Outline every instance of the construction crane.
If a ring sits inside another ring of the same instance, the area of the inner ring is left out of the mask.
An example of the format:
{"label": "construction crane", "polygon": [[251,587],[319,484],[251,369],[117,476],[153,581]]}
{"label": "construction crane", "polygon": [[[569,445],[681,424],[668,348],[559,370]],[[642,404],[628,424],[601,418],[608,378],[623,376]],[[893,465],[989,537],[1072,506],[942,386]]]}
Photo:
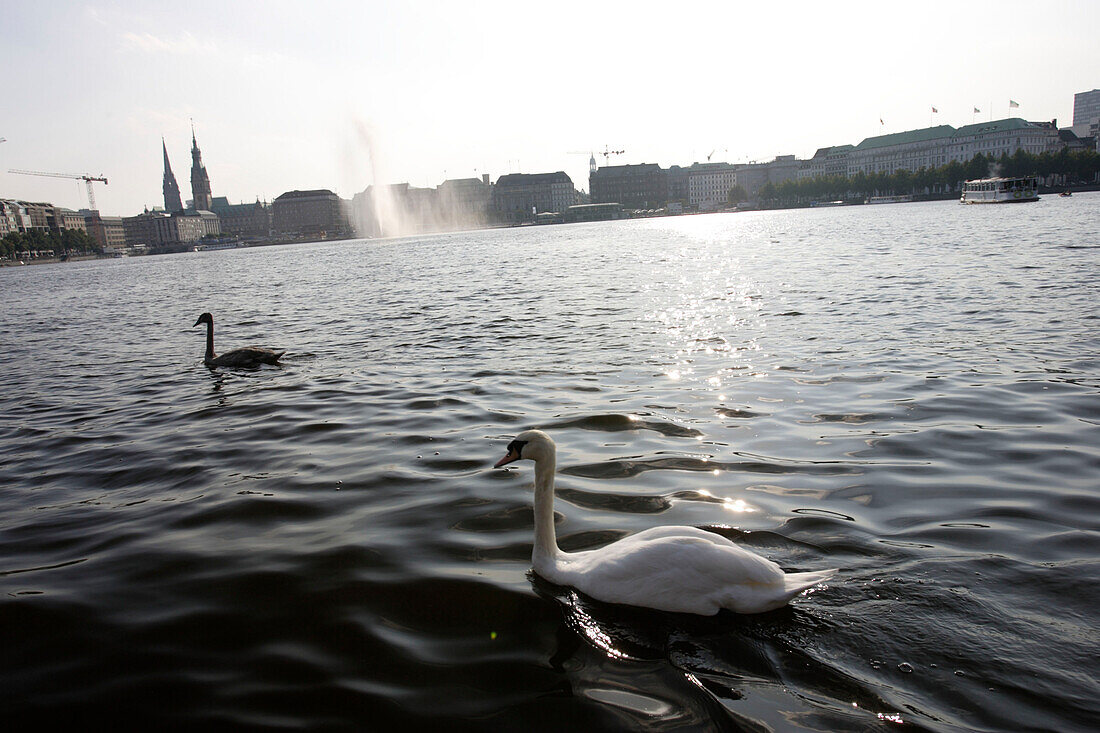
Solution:
{"label": "construction crane", "polygon": [[605,166],[609,164],[609,157],[612,155],[621,155],[626,152],[623,150],[610,150],[606,144],[605,149],[602,154],[605,159]]}
{"label": "construction crane", "polygon": [[[613,155],[621,155],[625,153],[625,150],[610,150],[606,144],[605,149],[601,154],[605,160],[605,166],[609,165],[609,158]],[[573,154],[590,155],[590,169],[595,171],[595,153],[591,151],[568,151],[568,154]]]}
{"label": "construction crane", "polygon": [[92,182],[101,182],[107,185],[109,180],[105,177],[99,176],[80,175],[18,170],[10,169],[8,173],[18,174],[82,180],[86,183],[89,206],[92,211],[98,211],[93,191]]}

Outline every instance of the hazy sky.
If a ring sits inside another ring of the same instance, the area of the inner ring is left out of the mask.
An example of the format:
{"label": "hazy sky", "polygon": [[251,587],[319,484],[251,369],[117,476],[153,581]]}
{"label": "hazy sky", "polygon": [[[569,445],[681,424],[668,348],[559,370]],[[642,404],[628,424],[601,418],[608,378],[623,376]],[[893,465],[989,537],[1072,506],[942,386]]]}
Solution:
{"label": "hazy sky", "polygon": [[87,206],[83,182],[7,174],[10,168],[108,176],[110,185],[95,184],[98,207],[106,214],[132,215],[162,202],[162,134],[184,198],[190,198],[190,122],[192,117],[214,192],[235,202],[274,198],[289,189],[329,188],[347,199],[376,180],[431,187],[448,178],[564,170],[587,191],[588,151],[625,150],[612,163],[690,164],[694,161],[768,160],[780,153],[808,157],[819,147],[936,124],[964,125],[976,120],[1013,116],[1071,124],[1073,93],[1100,88],[1100,1],[1053,2],[956,0],[952,2],[588,2],[372,2],[280,1],[78,2],[5,0],[0,12],[0,67],[4,72],[0,119],[0,196],[52,202],[75,209]]}

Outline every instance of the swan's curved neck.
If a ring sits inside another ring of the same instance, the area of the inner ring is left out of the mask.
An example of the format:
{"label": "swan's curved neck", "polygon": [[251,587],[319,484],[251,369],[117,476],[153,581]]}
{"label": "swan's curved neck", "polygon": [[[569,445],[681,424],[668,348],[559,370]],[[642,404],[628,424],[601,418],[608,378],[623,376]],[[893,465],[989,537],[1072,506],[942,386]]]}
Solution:
{"label": "swan's curved neck", "polygon": [[552,451],[549,456],[535,463],[534,504],[534,520],[535,526],[532,564],[536,572],[543,574],[555,565],[560,552],[556,542],[554,515],[554,478],[556,470],[556,455]]}
{"label": "swan's curved neck", "polygon": [[213,332],[213,324],[211,320],[206,323],[207,328],[206,347],[205,360],[210,361],[214,359]]}

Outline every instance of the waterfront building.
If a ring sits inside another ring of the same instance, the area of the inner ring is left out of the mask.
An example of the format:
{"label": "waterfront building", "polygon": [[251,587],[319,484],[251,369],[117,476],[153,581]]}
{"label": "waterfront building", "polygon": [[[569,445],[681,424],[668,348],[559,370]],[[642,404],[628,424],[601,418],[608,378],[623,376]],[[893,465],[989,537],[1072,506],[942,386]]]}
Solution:
{"label": "waterfront building", "polygon": [[0,237],[10,233],[20,233],[25,232],[32,228],[31,220],[24,207],[20,202],[13,200],[0,200]]}
{"label": "waterfront building", "polygon": [[48,203],[21,201],[16,202],[21,206],[30,223],[21,230],[25,232],[34,229],[38,229],[46,232],[50,230],[53,211],[53,205]]}
{"label": "waterfront building", "polygon": [[120,250],[125,247],[125,232],[121,216],[102,216],[98,211],[81,210],[85,220],[86,230],[99,245],[100,250]]}
{"label": "waterfront building", "polygon": [[55,219],[61,229],[65,229],[87,231],[86,224],[84,216],[80,213],[67,208],[55,207]]}
{"label": "waterfront building", "polygon": [[666,205],[675,202],[680,205],[680,209],[682,212],[682,206],[687,204],[688,198],[688,169],[678,165],[673,165],[667,170],[665,175],[666,183]]}
{"label": "waterfront building", "polygon": [[848,159],[855,146],[848,144],[829,147],[826,157],[825,170],[825,176],[838,176],[842,177],[847,175],[848,167]]}
{"label": "waterfront building", "polygon": [[241,237],[266,237],[270,235],[272,224],[272,211],[270,206],[259,201],[252,203],[230,204],[227,197],[213,197],[211,211],[220,219],[220,233]]}
{"label": "waterfront building", "polygon": [[848,173],[848,158],[854,146],[846,144],[844,145],[819,148],[811,159],[805,161],[801,161],[797,176],[799,179],[806,178],[813,178],[825,176],[836,177],[846,177]]}
{"label": "waterfront building", "polygon": [[770,176],[767,164],[761,163],[752,163],[737,165],[735,184],[745,191],[750,199],[754,199],[762,188],[770,182]]}
{"label": "waterfront building", "polygon": [[[779,155],[771,162],[764,164],[768,177],[768,182],[775,185],[791,180],[797,179],[799,170],[803,162],[792,155]],[[830,163],[827,156],[826,168],[827,176],[831,165],[836,166],[835,162]]]}
{"label": "waterfront building", "polygon": [[163,160],[164,168],[162,188],[164,200],[164,205],[165,211],[170,213],[184,209],[181,199],[180,190],[173,172],[172,172],[164,138],[162,137]]}
{"label": "waterfront building", "polygon": [[359,236],[368,237],[401,236],[412,232],[411,224],[408,220],[408,182],[395,184],[370,185],[363,191],[353,196],[351,203],[351,220],[353,228]]}
{"label": "waterfront building", "polygon": [[882,173],[891,174],[899,170],[917,171],[922,168],[934,168],[954,161],[965,163],[978,154],[997,158],[1003,154],[1011,156],[1018,150],[1034,154],[1058,149],[1059,142],[1056,122],[1028,122],[1018,117],[988,122],[972,124],[957,129],[945,125],[867,138],[850,151],[847,165],[849,178],[859,173],[870,174]]}
{"label": "waterfront building", "polygon": [[449,179],[437,187],[437,209],[441,212],[442,222],[448,229],[483,226],[487,221],[491,190],[488,173],[479,178]]}
{"label": "waterfront building", "polygon": [[799,179],[805,179],[821,177],[825,175],[825,161],[829,148],[819,148],[811,158],[803,161],[798,174]]}
{"label": "waterfront building", "polygon": [[882,173],[891,174],[898,170],[916,171],[920,169],[940,166],[949,162],[949,150],[955,129],[948,124],[933,127],[866,138],[853,148],[849,155],[847,176],[852,177],[858,173],[871,174]]}
{"label": "waterfront building", "polygon": [[86,226],[83,214],[47,203],[20,202],[27,214],[31,220],[31,224],[29,228],[41,230],[59,234],[63,229],[78,229],[86,231]]}
{"label": "waterfront building", "polygon": [[189,215],[185,212],[175,212],[171,215],[166,217],[159,217],[154,219],[157,242],[158,247],[176,247],[193,245],[204,237],[204,227],[201,217]]}
{"label": "waterfront building", "polygon": [[668,199],[667,172],[657,164],[638,164],[632,165],[605,166],[594,170],[590,173],[589,187],[592,204],[611,203],[618,203],[627,208],[640,209],[655,209],[661,207]]}
{"label": "waterfront building", "polygon": [[344,202],[332,191],[325,189],[296,191],[286,192],[275,199],[272,205],[274,231],[303,237],[315,237],[322,238],[345,235],[348,231],[348,225]]}
{"label": "waterfront building", "polygon": [[211,212],[205,212],[190,209],[169,213],[157,210],[151,211],[147,210],[136,216],[121,218],[125,246],[134,249],[178,249],[196,244],[206,236],[217,236],[220,232],[220,220]]}
{"label": "waterfront building", "polygon": [[122,221],[124,233],[125,246],[132,249],[149,249],[163,246],[158,236],[157,220],[170,218],[170,215],[162,211],[146,211],[141,214],[129,217],[123,217]]}
{"label": "waterfront building", "polygon": [[552,173],[530,174],[509,174],[499,177],[492,189],[491,206],[493,212],[500,220],[511,222],[532,221],[538,213],[553,212],[561,213],[576,203],[576,194],[570,177],[562,171]]}
{"label": "waterfront building", "polygon": [[220,218],[214,212],[207,210],[188,210],[183,212],[177,212],[179,215],[198,218],[203,233],[202,236],[217,236],[221,234]]}
{"label": "waterfront building", "polygon": [[687,171],[687,203],[699,211],[711,211],[728,205],[729,192],[737,183],[737,175],[734,166],[724,162],[706,163],[695,162]]}
{"label": "waterfront building", "polygon": [[413,231],[437,230],[441,212],[437,208],[438,198],[436,189],[408,186],[405,191],[405,203],[409,221],[413,223]]}
{"label": "waterfront building", "polygon": [[[209,177],[201,159],[201,153],[198,147],[193,124],[192,125],[192,167],[191,171],[192,205],[195,210],[210,210],[212,204],[211,185]],[[166,210],[175,211],[169,205],[166,199]]]}
{"label": "waterfront building", "polygon": [[1079,92],[1074,95],[1074,107],[1073,126],[1093,124],[1100,116],[1100,89],[1095,89],[1087,92]]}
{"label": "waterfront building", "polygon": [[1010,118],[997,121],[968,125],[957,129],[952,137],[948,154],[951,160],[966,162],[979,153],[989,156],[999,157],[1003,154],[1012,155],[1018,150],[1037,155],[1045,152],[1057,150],[1060,146],[1056,121],[1046,122],[1028,122],[1018,118]]}

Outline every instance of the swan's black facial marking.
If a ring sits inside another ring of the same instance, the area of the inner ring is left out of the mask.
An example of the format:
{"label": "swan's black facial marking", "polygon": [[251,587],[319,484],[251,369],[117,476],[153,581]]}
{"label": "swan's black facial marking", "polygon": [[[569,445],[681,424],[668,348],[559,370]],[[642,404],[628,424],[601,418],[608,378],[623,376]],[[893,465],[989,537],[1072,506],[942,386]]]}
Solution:
{"label": "swan's black facial marking", "polygon": [[494,466],[496,469],[515,461],[520,460],[523,447],[526,445],[526,441],[514,440],[507,445],[507,452],[504,458],[500,459]]}

